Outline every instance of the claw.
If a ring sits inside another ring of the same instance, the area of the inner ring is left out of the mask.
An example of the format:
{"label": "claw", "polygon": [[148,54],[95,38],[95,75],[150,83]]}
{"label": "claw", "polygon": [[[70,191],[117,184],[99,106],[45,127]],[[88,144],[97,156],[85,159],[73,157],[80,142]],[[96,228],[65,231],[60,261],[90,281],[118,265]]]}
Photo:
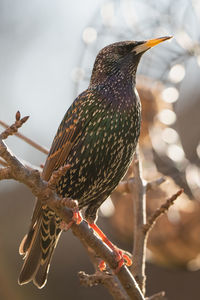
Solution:
{"label": "claw", "polygon": [[98,266],[98,267],[100,271],[104,271],[106,269],[106,265],[105,261],[101,260]]}
{"label": "claw", "polygon": [[123,256],[119,262],[118,261],[118,266],[117,267],[114,271],[115,274],[117,274],[120,270],[123,265],[124,265],[124,261]]}
{"label": "claw", "polygon": [[124,254],[123,253],[123,258],[125,262],[125,263],[127,266],[131,266],[132,265],[132,261],[129,257],[128,255]]}
{"label": "claw", "polygon": [[60,229],[63,230],[68,231],[74,223],[78,225],[82,222],[82,218],[78,209],[79,208],[76,208],[72,210],[73,212],[72,222],[71,220],[67,225],[66,222],[62,221],[60,224]]}
{"label": "claw", "polygon": [[73,215],[72,220],[78,225],[82,222],[82,218],[78,209],[79,208],[75,208],[73,211]]}
{"label": "claw", "polygon": [[[118,264],[118,265],[114,272],[117,273],[118,273],[122,266],[125,264],[128,266],[131,266],[132,264],[132,260],[125,254],[119,249],[110,242],[110,241],[100,229],[97,225],[93,223],[89,223],[89,225],[97,234],[108,247],[114,252],[116,256],[116,260]],[[99,265],[99,269],[102,271],[103,270],[105,270],[106,266],[105,262],[103,261],[101,261]]]}
{"label": "claw", "polygon": [[116,259],[118,263],[118,265],[116,269],[115,268],[115,273],[116,275],[124,264],[128,266],[131,266],[132,265],[132,261],[129,257],[129,256],[125,254],[120,250],[116,247],[114,251],[116,255]]}

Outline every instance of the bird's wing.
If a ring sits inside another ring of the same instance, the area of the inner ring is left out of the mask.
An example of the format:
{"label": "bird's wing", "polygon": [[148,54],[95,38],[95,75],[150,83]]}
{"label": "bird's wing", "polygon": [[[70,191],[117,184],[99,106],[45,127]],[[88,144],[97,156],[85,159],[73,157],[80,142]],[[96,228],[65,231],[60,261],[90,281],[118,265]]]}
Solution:
{"label": "bird's wing", "polygon": [[54,170],[58,169],[64,165],[71,150],[73,146],[77,140],[82,134],[93,117],[93,113],[98,108],[98,104],[101,100],[99,96],[99,91],[94,86],[92,89],[88,89],[78,96],[66,113],[59,127],[53,142],[49,153],[43,170],[42,177],[47,181],[49,180]]}
{"label": "bird's wing", "polygon": [[79,109],[78,105],[79,101],[75,101],[69,109],[65,115],[59,127],[54,139],[43,170],[42,176],[47,182],[51,176],[53,171],[59,169],[59,167],[63,166],[66,160],[69,153],[82,130],[83,125],[79,115]]}
{"label": "bird's wing", "polygon": [[[78,138],[80,138],[93,116],[93,114],[96,109],[95,105],[98,106],[98,95],[95,89],[88,89],[79,96],[74,102],[68,110],[65,115],[59,127],[53,142],[45,164],[42,175],[43,179],[47,181],[49,180],[54,170],[56,170],[60,167],[65,164],[68,156]],[[28,233],[21,243],[20,248],[20,252],[23,254],[27,252],[30,247],[32,240],[36,236],[35,231],[37,228],[37,222],[40,222],[42,210],[41,209],[42,205],[40,201],[37,201],[33,214],[30,227]]]}

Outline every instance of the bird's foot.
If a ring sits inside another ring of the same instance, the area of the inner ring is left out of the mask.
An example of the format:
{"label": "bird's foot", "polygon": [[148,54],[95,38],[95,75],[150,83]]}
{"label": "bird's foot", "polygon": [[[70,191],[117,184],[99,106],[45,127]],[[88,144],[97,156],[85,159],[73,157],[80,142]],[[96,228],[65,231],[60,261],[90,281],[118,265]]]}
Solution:
{"label": "bird's foot", "polygon": [[[130,266],[132,265],[132,261],[128,255],[124,253],[119,249],[113,245],[116,248],[111,250],[113,250],[114,253],[115,251],[116,256],[116,260],[118,264],[117,268],[114,271],[116,275],[120,270],[121,268],[125,263],[125,265]],[[106,269],[106,265],[105,261],[101,260],[98,266],[98,267],[100,271],[104,271]]]}
{"label": "bird's foot", "polygon": [[73,209],[72,212],[73,210],[73,215],[72,219],[68,224],[64,221],[61,221],[60,225],[60,229],[66,231],[68,231],[71,227],[74,224],[79,225],[82,221],[82,217],[78,209]]}
{"label": "bird's foot", "polygon": [[128,255],[124,253],[122,253],[124,252],[113,245],[114,246],[113,253],[114,251],[116,255],[116,259],[118,263],[117,269],[116,267],[115,272],[116,275],[120,270],[121,268],[125,263],[125,265],[130,266],[132,265],[132,261]]}
{"label": "bird's foot", "polygon": [[[114,252],[116,256],[116,260],[118,264],[117,268],[115,269],[115,273],[118,273],[121,268],[124,264],[124,262],[127,266],[131,266],[132,265],[132,261],[127,254],[123,253],[123,251],[119,249],[114,245],[112,243],[100,229],[97,225],[93,223],[89,223],[89,225],[97,234],[108,247]],[[106,266],[105,262],[102,260],[99,264],[99,268],[101,271],[105,270]]]}
{"label": "bird's foot", "polygon": [[65,206],[66,206],[72,209],[73,214],[72,219],[68,224],[65,222],[63,220],[60,224],[60,229],[63,230],[68,231],[74,223],[78,225],[82,222],[82,217],[79,211],[78,204],[78,202],[74,200],[68,199],[63,199]]}
{"label": "bird's foot", "polygon": [[104,260],[101,260],[98,266],[98,267],[100,271],[104,271],[106,268],[106,264]]}

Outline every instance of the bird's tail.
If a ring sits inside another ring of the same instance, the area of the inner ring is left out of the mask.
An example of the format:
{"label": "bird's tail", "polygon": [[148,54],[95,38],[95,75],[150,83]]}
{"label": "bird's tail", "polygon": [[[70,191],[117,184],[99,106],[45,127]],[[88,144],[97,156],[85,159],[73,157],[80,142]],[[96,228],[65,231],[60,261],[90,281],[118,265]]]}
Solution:
{"label": "bird's tail", "polygon": [[61,233],[60,224],[60,220],[51,209],[45,208],[47,209],[40,209],[39,213],[36,220],[32,225],[27,235],[23,239],[20,245],[19,250],[20,254],[23,255],[25,260],[21,271],[18,280],[19,284],[25,284],[33,280],[33,282],[38,288],[42,288],[46,284],[49,268],[53,253]]}

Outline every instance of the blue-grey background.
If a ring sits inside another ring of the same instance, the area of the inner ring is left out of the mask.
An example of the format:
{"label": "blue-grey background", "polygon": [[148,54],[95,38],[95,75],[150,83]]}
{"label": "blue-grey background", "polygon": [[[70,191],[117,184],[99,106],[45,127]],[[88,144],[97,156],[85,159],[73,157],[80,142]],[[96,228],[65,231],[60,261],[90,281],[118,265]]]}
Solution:
{"label": "blue-grey background", "polygon": [[[30,114],[30,118],[20,131],[29,137],[49,148],[57,128],[65,112],[75,97],[76,91],[73,80],[74,69],[83,63],[87,65],[85,87],[97,51],[106,44],[113,41],[123,39],[140,39],[149,38],[166,34],[174,34],[176,24],[181,16],[181,9],[188,1],[178,1],[174,5],[177,13],[165,20],[164,6],[171,1],[160,1],[160,14],[156,16],[164,21],[167,27],[163,28],[160,24],[152,24],[157,30],[137,31],[126,30],[130,24],[131,20],[135,21],[141,18],[141,23],[145,25],[145,16],[153,16],[153,12],[147,11],[145,6],[139,7],[131,16],[125,15],[123,22],[120,17],[119,10],[124,16],[124,4],[132,5],[135,1],[116,1],[120,6],[113,20],[114,27],[103,27],[102,22],[106,20],[105,13],[103,19],[102,4],[107,3],[115,3],[115,1],[81,0],[72,1],[66,0],[40,0],[0,0],[0,119],[10,124],[13,122],[16,111],[20,110],[22,116]],[[92,268],[85,253],[80,244],[69,232],[62,236],[55,253],[47,286],[42,290],[38,290],[30,284],[22,287],[18,286],[17,279],[22,262],[17,252],[20,241],[27,230],[33,207],[34,200],[28,189],[16,182],[0,182],[0,299],[65,299],[112,299],[105,290],[99,287],[88,289],[80,287],[76,272],[83,270],[92,273]],[[198,299],[198,281],[194,273],[167,270],[152,266],[148,266],[147,271],[148,294],[166,289],[170,300]],[[187,93],[194,89],[198,91],[199,77],[199,68],[195,59],[189,62],[186,84],[181,89],[183,96],[176,106],[177,113],[180,117],[179,127],[183,128],[184,124],[189,122],[193,127],[193,133],[195,137],[193,153],[195,153],[199,136],[199,102],[198,93],[188,101]],[[35,165],[39,165],[44,162],[45,156],[22,141],[15,137],[9,137],[6,143],[18,157],[28,161]],[[86,49],[86,45],[83,40],[84,29],[94,25],[98,30],[97,43]],[[103,219],[101,226],[112,236],[112,229],[107,226],[107,220]],[[196,26],[193,31],[193,38],[198,39],[199,33]],[[193,118],[188,119],[187,110],[192,111]],[[143,73],[146,74],[145,63],[147,59],[143,62]],[[192,17],[188,16],[189,23],[195,22]],[[184,25],[180,22],[177,33]],[[186,148],[192,144],[184,142]],[[155,5],[156,1],[148,1]],[[191,139],[190,130],[187,135]],[[194,104],[196,109],[192,110]],[[191,158],[195,158],[195,154]]]}

